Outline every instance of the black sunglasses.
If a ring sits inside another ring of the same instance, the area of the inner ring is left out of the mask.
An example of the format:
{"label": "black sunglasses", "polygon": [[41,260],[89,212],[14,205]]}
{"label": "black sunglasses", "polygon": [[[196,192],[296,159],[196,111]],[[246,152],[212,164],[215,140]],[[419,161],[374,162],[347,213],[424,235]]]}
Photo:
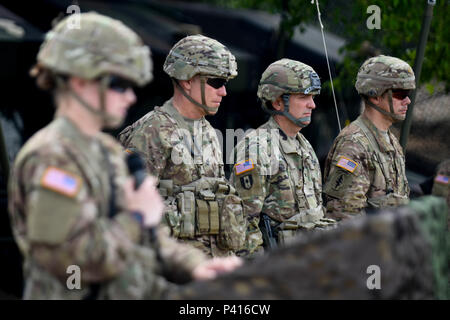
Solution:
{"label": "black sunglasses", "polygon": [[392,97],[393,97],[399,100],[402,100],[409,96],[410,92],[410,90],[405,90],[400,89],[396,90],[392,90]]}
{"label": "black sunglasses", "polygon": [[119,93],[124,93],[127,89],[131,88],[132,89],[135,85],[132,81],[116,76],[110,76],[110,81],[108,86],[110,89]]}
{"label": "black sunglasses", "polygon": [[208,78],[206,82],[207,84],[216,89],[218,89],[227,84],[228,80],[223,78]]}

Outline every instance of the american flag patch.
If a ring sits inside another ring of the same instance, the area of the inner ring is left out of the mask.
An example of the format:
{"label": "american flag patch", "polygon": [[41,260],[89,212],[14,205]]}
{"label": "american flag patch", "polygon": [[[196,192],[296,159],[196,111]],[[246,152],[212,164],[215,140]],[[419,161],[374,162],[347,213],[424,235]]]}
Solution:
{"label": "american flag patch", "polygon": [[448,184],[449,182],[449,177],[444,175],[437,175],[435,179],[435,183],[436,182],[443,184]]}
{"label": "american flag patch", "polygon": [[352,173],[353,173],[358,165],[357,163],[347,158],[342,156],[339,160],[336,165],[337,166],[346,170]]}
{"label": "american flag patch", "polygon": [[250,171],[254,169],[254,165],[251,159],[249,159],[238,163],[235,165],[235,169],[236,175],[239,175],[245,172],[246,172]]}
{"label": "american flag patch", "polygon": [[78,192],[81,185],[81,179],[77,176],[60,169],[54,167],[50,167],[46,169],[46,170],[41,180],[41,185],[49,189],[67,196],[74,197]]}

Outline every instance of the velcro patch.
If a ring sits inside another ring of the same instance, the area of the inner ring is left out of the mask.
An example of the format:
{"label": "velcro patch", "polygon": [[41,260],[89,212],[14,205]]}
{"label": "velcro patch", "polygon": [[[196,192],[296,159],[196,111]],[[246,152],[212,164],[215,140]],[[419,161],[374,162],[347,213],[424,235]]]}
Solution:
{"label": "velcro patch", "polygon": [[447,185],[448,183],[449,185],[449,177],[444,175],[437,175],[435,179],[435,182]]}
{"label": "velcro patch", "polygon": [[337,178],[333,181],[332,188],[337,191],[338,190],[344,185],[344,177],[345,173],[341,173],[341,174],[335,177]]}
{"label": "velcro patch", "polygon": [[343,156],[342,155],[336,165],[337,166],[346,170],[352,173],[354,172],[358,165],[357,163]]}
{"label": "velcro patch", "polygon": [[244,189],[249,190],[252,188],[253,184],[253,177],[251,175],[247,175],[240,178],[241,185]]}
{"label": "velcro patch", "polygon": [[48,167],[45,171],[43,176],[41,180],[41,185],[46,188],[70,197],[74,197],[78,192],[81,186],[81,178],[73,174],[58,168],[54,167]]}
{"label": "velcro patch", "polygon": [[253,163],[251,159],[248,159],[237,163],[235,166],[235,171],[236,175],[240,175],[241,174],[252,170],[255,168]]}
{"label": "velcro patch", "polygon": [[349,189],[354,179],[353,175],[346,171],[340,170],[336,170],[328,176],[323,188],[323,192],[327,195],[339,199],[341,199],[349,193]]}

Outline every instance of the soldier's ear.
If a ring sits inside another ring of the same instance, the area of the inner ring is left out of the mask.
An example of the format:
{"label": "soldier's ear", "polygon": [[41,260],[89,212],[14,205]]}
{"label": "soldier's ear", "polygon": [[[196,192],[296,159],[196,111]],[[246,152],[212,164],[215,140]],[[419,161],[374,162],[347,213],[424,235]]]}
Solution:
{"label": "soldier's ear", "polygon": [[182,89],[186,91],[191,89],[191,83],[192,79],[188,80],[178,80],[178,82],[180,85]]}
{"label": "soldier's ear", "polygon": [[383,95],[375,97],[369,97],[369,101],[370,101],[375,104],[378,105],[380,104],[383,99]]}
{"label": "soldier's ear", "polygon": [[274,109],[278,111],[282,111],[284,105],[281,97],[279,97],[274,101],[272,101],[272,105]]}
{"label": "soldier's ear", "polygon": [[67,82],[70,88],[76,90],[76,91],[80,90],[85,86],[87,81],[78,77],[72,76],[68,78]]}
{"label": "soldier's ear", "polygon": [[68,87],[76,93],[80,95],[84,94],[83,93],[86,89],[94,84],[94,81],[91,81],[74,76],[72,76],[68,78],[67,83]]}

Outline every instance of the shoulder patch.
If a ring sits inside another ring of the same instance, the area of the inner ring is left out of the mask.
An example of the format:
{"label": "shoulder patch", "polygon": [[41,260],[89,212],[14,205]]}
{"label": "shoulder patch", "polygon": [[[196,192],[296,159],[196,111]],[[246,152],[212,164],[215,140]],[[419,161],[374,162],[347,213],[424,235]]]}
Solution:
{"label": "shoulder patch", "polygon": [[329,196],[340,199],[344,197],[348,192],[348,187],[352,182],[354,178],[351,174],[345,171],[340,170],[336,170],[333,174],[328,177],[325,183],[323,188],[323,192]]}
{"label": "shoulder patch", "polygon": [[76,196],[81,186],[81,178],[73,174],[61,169],[54,167],[48,167],[45,171],[43,176],[41,180],[41,186],[64,195],[67,196],[72,197]]}
{"label": "shoulder patch", "polygon": [[445,184],[445,185],[449,184],[449,177],[444,175],[437,175],[434,181],[438,183]]}
{"label": "shoulder patch", "polygon": [[336,165],[336,166],[346,170],[352,173],[354,172],[358,165],[357,163],[343,156],[341,156],[338,161]]}
{"label": "shoulder patch", "polygon": [[253,179],[252,175],[247,175],[240,178],[241,185],[244,189],[249,190],[252,188],[253,184]]}
{"label": "shoulder patch", "polygon": [[236,175],[239,175],[243,173],[248,172],[254,169],[255,167],[253,161],[250,159],[249,159],[236,163],[235,167],[235,171]]}

